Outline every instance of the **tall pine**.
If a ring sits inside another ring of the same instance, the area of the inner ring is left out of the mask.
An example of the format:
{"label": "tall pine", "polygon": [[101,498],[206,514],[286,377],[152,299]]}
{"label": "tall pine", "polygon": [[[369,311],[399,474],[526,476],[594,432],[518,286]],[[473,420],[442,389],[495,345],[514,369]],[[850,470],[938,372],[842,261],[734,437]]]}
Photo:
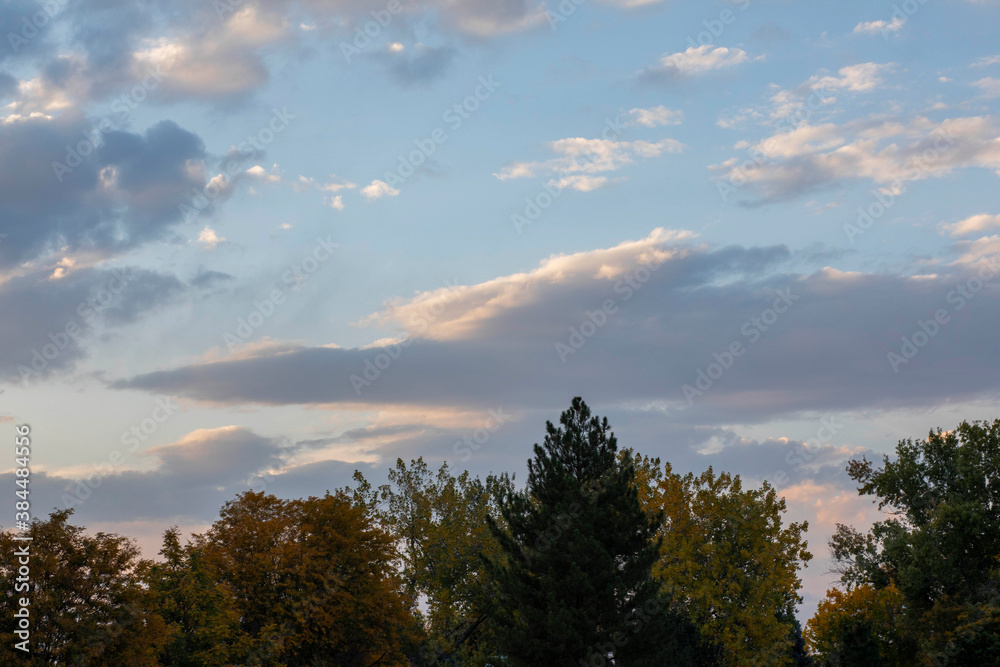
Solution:
{"label": "tall pine", "polygon": [[658,556],[659,540],[655,537],[661,517],[647,517],[639,503],[632,461],[617,459],[617,442],[606,419],[595,418],[579,396],[561,416],[559,428],[547,421],[544,445],[535,444],[525,490],[505,492],[499,500],[500,521],[488,520],[501,548],[501,557],[488,564],[497,586],[496,619],[499,630],[500,658],[510,665],[683,665],[708,664],[697,631],[679,614],[650,572]]}

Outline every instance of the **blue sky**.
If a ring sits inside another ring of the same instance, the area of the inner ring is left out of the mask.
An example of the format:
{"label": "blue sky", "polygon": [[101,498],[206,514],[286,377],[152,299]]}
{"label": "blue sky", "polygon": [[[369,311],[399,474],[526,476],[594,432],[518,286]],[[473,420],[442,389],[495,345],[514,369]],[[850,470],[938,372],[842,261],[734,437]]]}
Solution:
{"label": "blue sky", "polygon": [[[790,500],[789,520],[807,518],[816,562],[804,576],[809,611],[833,579],[825,573],[826,539],[837,521],[865,524],[877,515],[842,472],[848,457],[889,452],[898,439],[996,415],[1000,151],[998,5],[991,0],[868,2],[475,1],[135,2],[72,0],[45,4],[17,0],[0,11],[0,265],[2,422],[33,425],[36,507],[74,505],[84,524],[134,535],[150,552],[172,522],[194,531],[210,523],[221,503],[250,486],[299,497],[346,484],[355,467],[378,479],[397,456],[450,462],[477,472],[521,470],[543,428],[579,393],[614,424],[621,442],[695,472],[710,465],[778,485]],[[477,451],[455,445],[470,437],[483,439]]]}

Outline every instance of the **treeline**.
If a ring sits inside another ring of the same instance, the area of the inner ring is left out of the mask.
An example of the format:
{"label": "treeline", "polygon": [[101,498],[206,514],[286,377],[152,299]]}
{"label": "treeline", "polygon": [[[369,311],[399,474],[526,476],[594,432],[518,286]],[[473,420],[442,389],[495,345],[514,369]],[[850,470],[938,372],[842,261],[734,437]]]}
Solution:
{"label": "treeline", "polygon": [[[13,534],[2,532],[1,664],[143,666],[306,665],[624,665],[808,665],[821,666],[997,665],[1000,656],[1000,422],[963,424],[955,431],[899,443],[895,457],[878,468],[866,460],[852,461],[847,472],[890,513],[866,534],[841,525],[829,544],[839,565],[841,587],[830,591],[803,633],[795,617],[801,569],[812,558],[804,539],[806,523],[784,523],[785,502],[769,484],[745,489],[739,477],[709,470],[700,476],[676,474],[667,463],[618,447],[609,425],[577,398],[534,450],[523,489],[507,473],[480,479],[427,466],[422,459],[396,462],[387,484],[375,488],[358,472],[353,486],[317,497],[290,501],[248,490],[226,504],[210,529],[183,544],[176,528],[166,530],[159,561],[144,560],[130,539],[105,533],[90,534],[70,523],[71,510],[57,511],[31,525],[30,591],[15,592],[17,566]],[[31,596],[31,655],[15,649],[17,597]]]}

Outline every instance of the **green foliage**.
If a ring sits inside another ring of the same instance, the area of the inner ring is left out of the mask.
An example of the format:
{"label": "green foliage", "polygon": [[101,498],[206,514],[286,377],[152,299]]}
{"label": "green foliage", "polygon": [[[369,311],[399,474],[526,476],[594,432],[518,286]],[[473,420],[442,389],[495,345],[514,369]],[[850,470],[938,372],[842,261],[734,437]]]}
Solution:
{"label": "green foliage", "polygon": [[1000,582],[1000,428],[1000,420],[989,422],[963,422],[952,432],[932,431],[925,440],[902,440],[897,444],[895,461],[886,456],[880,469],[865,459],[850,462],[847,473],[860,484],[859,493],[877,495],[880,509],[887,509],[890,515],[865,534],[840,524],[830,543],[844,583],[849,589],[869,585],[879,591],[894,587],[901,593],[903,613],[900,623],[920,660],[933,664],[988,664],[1000,647],[1000,629],[996,620],[1000,614],[996,591]]}
{"label": "green foliage", "polygon": [[236,663],[243,665],[371,665],[407,665],[406,651],[415,642],[415,622],[408,610],[410,602],[401,592],[402,585],[393,568],[395,553],[392,536],[376,524],[368,508],[341,494],[287,501],[262,493],[246,492],[224,506],[219,519],[205,535],[196,537],[195,549],[202,551],[217,580],[231,590],[245,640],[239,643],[246,648]]}
{"label": "green foliage", "polygon": [[916,647],[902,627],[904,608],[903,594],[893,584],[881,589],[865,584],[846,591],[830,589],[809,623],[806,634],[810,647],[822,657],[820,664],[824,667],[838,667],[859,664],[859,659],[864,658],[873,665],[888,667],[902,667],[912,664],[915,659]]}
{"label": "green foliage", "polygon": [[616,440],[606,419],[592,418],[588,406],[576,397],[556,427],[549,421],[543,447],[536,444],[524,492],[505,490],[500,500],[500,519],[489,518],[490,526],[502,550],[502,556],[489,561],[489,571],[496,584],[496,617],[501,651],[510,665],[574,664],[705,664],[698,634],[675,608],[672,599],[660,592],[660,585],[650,574],[660,549],[656,534],[660,516],[647,517],[640,504],[631,460],[618,461]]}
{"label": "green foliage", "polygon": [[[395,462],[386,484],[375,489],[357,472],[355,488],[295,501],[247,491],[226,504],[210,529],[182,546],[177,528],[165,531],[160,562],[144,561],[131,540],[70,525],[70,509],[31,524],[30,589],[17,592],[17,557],[0,563],[0,627],[12,640],[18,595],[31,597],[32,654],[24,657],[9,640],[0,647],[0,664],[135,665],[187,667],[357,665],[625,665],[785,665],[795,667],[1000,665],[1000,422],[962,424],[953,432],[932,431],[926,440],[903,440],[879,468],[867,460],[851,461],[847,472],[889,514],[865,533],[840,524],[830,543],[843,588],[830,590],[803,633],[795,617],[801,569],[812,557],[805,542],[806,523],[784,523],[785,502],[772,487],[745,488],[740,477],[713,471],[682,475],[657,459],[619,449],[609,425],[577,398],[535,448],[522,491],[506,473],[481,480],[443,465],[434,473],[422,459]],[[20,544],[11,533],[0,532],[0,548],[10,556]]]}
{"label": "green foliage", "polygon": [[491,590],[483,559],[495,557],[499,547],[487,527],[486,518],[496,511],[494,499],[513,486],[509,476],[488,476],[485,483],[471,477],[467,471],[455,477],[444,463],[435,475],[420,457],[407,466],[401,458],[389,473],[389,483],[374,490],[359,472],[354,474],[357,485],[354,494],[356,501],[370,508],[399,541],[401,575],[409,598],[423,600],[427,609],[424,620],[428,636],[415,660],[424,665],[450,661],[465,665],[484,665],[495,652],[495,641],[489,612],[492,606]]}
{"label": "green foliage", "polygon": [[166,530],[160,554],[164,560],[150,568],[147,578],[150,590],[154,594],[156,609],[167,624],[169,640],[161,656],[161,664],[182,667],[211,667],[229,665],[242,653],[239,617],[232,592],[225,584],[218,582],[205,562],[203,551],[193,545],[181,546],[177,527]]}
{"label": "green foliage", "polygon": [[783,525],[782,516],[786,510],[785,502],[767,482],[760,489],[744,489],[740,477],[722,473],[717,476],[711,468],[700,476],[675,474],[668,463],[661,469],[659,459],[637,456],[626,450],[622,460],[635,459],[642,502],[650,516],[663,516],[658,526],[661,542],[658,559],[652,568],[654,575],[666,591],[682,591],[690,619],[715,641],[723,665],[791,665],[796,663],[797,623],[793,620],[800,584],[798,570],[812,558],[803,535],[809,527],[805,522]]}
{"label": "green foliage", "polygon": [[[0,550],[5,555],[0,564],[0,624],[4,638],[0,648],[0,664],[9,665],[157,665],[156,654],[167,637],[164,622],[152,609],[152,595],[141,583],[150,563],[141,559],[138,547],[127,538],[101,532],[91,536],[69,523],[72,509],[51,512],[47,521],[35,520],[30,527],[29,592],[15,592],[18,563],[14,550],[26,543],[14,540],[10,533],[0,531]],[[30,658],[14,647],[14,614],[19,596],[28,596],[31,625]]]}

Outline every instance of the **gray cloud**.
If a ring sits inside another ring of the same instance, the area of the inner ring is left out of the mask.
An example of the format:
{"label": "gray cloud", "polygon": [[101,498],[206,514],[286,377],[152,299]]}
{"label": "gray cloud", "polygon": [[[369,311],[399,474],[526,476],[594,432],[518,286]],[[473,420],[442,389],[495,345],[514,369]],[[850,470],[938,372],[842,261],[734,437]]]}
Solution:
{"label": "gray cloud", "polygon": [[71,114],[55,119],[36,117],[0,124],[0,154],[17,155],[17,159],[0,162],[0,188],[5,194],[0,203],[0,217],[6,237],[0,247],[0,260],[16,264],[61,248],[105,254],[123,250],[164,235],[171,225],[181,220],[180,204],[190,200],[193,189],[204,187],[205,179],[189,169],[189,161],[202,161],[206,155],[200,138],[165,120],[141,135],[117,130],[106,133],[94,149],[94,128],[85,119]]}
{"label": "gray cloud", "polygon": [[430,47],[419,45],[415,48],[415,53],[411,54],[405,52],[395,53],[379,53],[376,57],[381,64],[386,67],[395,80],[404,85],[427,83],[443,76],[453,62],[457,53],[455,49],[448,47]]}
{"label": "gray cloud", "polygon": [[[960,266],[921,278],[875,274],[844,274],[828,268],[808,275],[779,273],[787,248],[690,250],[667,260],[629,300],[613,288],[614,281],[570,269],[574,262],[600,266],[592,253],[554,260],[568,277],[550,282],[544,269],[466,288],[423,336],[400,348],[352,349],[285,346],[250,356],[149,373],[116,382],[115,386],[228,403],[297,404],[350,403],[561,408],[561,398],[581,394],[594,401],[615,404],[646,401],[661,402],[677,422],[694,424],[758,422],[799,412],[851,410],[864,406],[913,407],[996,393],[1000,386],[995,351],[996,315],[1000,289],[991,281],[959,310],[948,296],[972,274]],[[916,356],[893,372],[887,354],[900,352],[903,336],[911,337],[939,309],[945,309],[951,318]],[[736,341],[746,350],[690,406],[681,387],[691,385]],[[560,355],[555,344],[570,345],[571,328],[578,331],[607,298],[619,307],[578,350]],[[787,312],[768,324],[753,324],[787,289],[796,298]],[[485,315],[486,305],[501,301],[505,282],[520,290],[518,300]]]}
{"label": "gray cloud", "polygon": [[[149,450],[148,455],[157,458],[157,467],[149,471],[125,471],[108,473],[108,466],[105,462],[105,474],[89,477],[90,482],[36,471],[32,477],[32,492],[37,507],[77,507],[77,519],[84,521],[114,521],[163,520],[181,517],[194,521],[209,521],[216,516],[219,507],[238,493],[249,488],[244,482],[253,474],[277,460],[279,443],[243,428],[227,427],[220,429],[195,431],[181,441]],[[1,476],[13,483],[13,474]]]}
{"label": "gray cloud", "polygon": [[145,314],[170,302],[183,291],[183,285],[173,276],[127,266],[124,270],[84,269],[74,271],[63,278],[53,279],[51,270],[37,271],[11,278],[0,284],[0,310],[18,315],[0,319],[0,338],[3,342],[5,353],[0,363],[0,382],[47,376],[57,371],[71,369],[86,355],[85,344],[97,327],[125,325],[136,321]]}
{"label": "gray cloud", "polygon": [[212,270],[206,270],[202,269],[190,281],[191,285],[200,289],[208,289],[222,283],[231,281],[235,278],[229,274]]}

